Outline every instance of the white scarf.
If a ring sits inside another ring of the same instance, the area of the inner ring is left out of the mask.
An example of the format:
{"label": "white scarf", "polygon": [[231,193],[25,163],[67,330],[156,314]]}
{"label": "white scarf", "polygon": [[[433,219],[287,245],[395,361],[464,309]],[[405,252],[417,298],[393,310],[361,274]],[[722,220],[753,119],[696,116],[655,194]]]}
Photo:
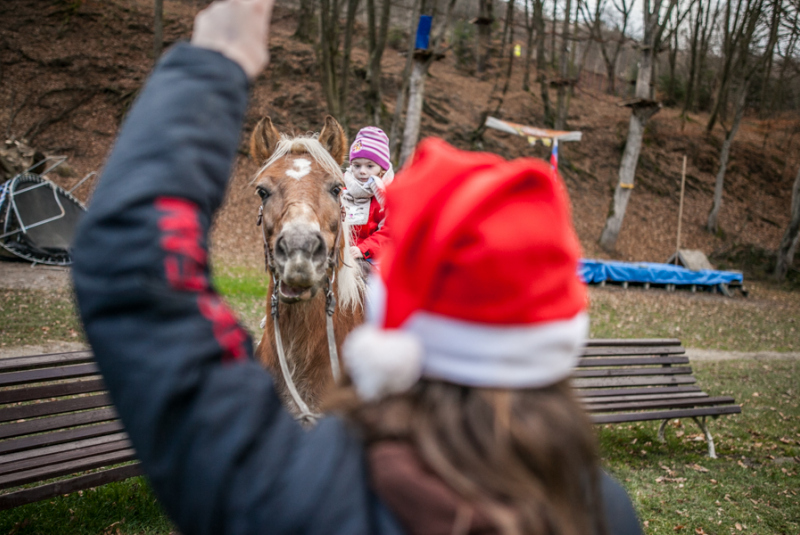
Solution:
{"label": "white scarf", "polygon": [[371,176],[364,184],[355,178],[350,168],[345,171],[344,180],[346,189],[342,196],[342,205],[345,210],[346,221],[353,225],[362,225],[367,223],[369,218],[369,208],[372,197],[376,198],[381,206],[383,206],[385,197],[385,189],[394,178],[393,170],[390,166],[383,177]]}

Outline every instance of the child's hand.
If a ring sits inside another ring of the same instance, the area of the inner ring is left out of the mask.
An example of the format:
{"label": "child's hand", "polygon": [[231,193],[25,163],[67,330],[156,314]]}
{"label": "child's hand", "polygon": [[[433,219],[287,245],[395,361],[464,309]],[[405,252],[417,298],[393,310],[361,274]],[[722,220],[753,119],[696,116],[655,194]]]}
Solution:
{"label": "child's hand", "polygon": [[353,258],[355,259],[359,259],[363,257],[363,255],[359,248],[356,246],[351,246],[350,248],[350,252]]}
{"label": "child's hand", "polygon": [[198,47],[205,48],[219,52],[240,65],[250,79],[254,79],[267,64],[269,59],[267,44],[271,14],[275,0],[227,0],[215,2],[196,16],[191,43]]}

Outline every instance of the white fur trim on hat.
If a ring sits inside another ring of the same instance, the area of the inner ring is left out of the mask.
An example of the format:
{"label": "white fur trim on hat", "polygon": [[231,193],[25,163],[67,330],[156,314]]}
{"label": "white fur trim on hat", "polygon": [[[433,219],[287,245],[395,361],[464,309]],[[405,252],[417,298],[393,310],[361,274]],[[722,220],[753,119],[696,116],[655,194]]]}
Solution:
{"label": "white fur trim on hat", "polygon": [[342,354],[345,367],[353,382],[360,398],[366,401],[373,401],[389,395],[406,391],[420,379],[422,368],[422,346],[413,334],[402,330],[383,330],[370,325],[362,325],[350,333],[343,344]]}
{"label": "white fur trim on hat", "polygon": [[424,349],[423,376],[474,387],[533,388],[554,384],[570,375],[580,356],[588,333],[589,319],[585,312],[578,313],[573,318],[527,325],[494,325],[466,321],[418,310],[407,320],[401,330],[415,334]]}

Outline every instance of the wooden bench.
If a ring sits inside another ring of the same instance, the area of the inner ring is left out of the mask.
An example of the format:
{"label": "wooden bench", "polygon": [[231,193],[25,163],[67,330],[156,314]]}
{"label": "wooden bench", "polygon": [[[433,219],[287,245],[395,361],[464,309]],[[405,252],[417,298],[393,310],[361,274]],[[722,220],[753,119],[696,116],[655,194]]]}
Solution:
{"label": "wooden bench", "polygon": [[133,450],[107,394],[90,351],[0,359],[0,493],[0,511],[21,505],[139,475],[141,471]]}
{"label": "wooden bench", "polygon": [[741,413],[741,408],[730,396],[710,396],[697,385],[683,347],[678,339],[592,339],[588,344],[573,375],[573,384],[595,424],[656,420],[662,420],[657,437],[663,442],[666,425],[671,419],[690,418],[694,420],[705,435],[709,456],[716,459],[713,438],[706,424],[706,417]]}
{"label": "wooden bench", "polygon": [[[0,494],[0,510],[6,509],[142,474],[140,466],[125,432],[107,395],[90,351],[0,359]],[[740,413],[742,409],[729,397],[711,397],[697,386],[683,348],[678,339],[612,340],[589,340],[573,378],[573,383],[596,424],[656,420],[663,420],[657,436],[662,441],[666,423],[673,418],[693,418],[707,438],[709,455],[715,457],[713,440],[705,421],[706,416]],[[39,484],[29,488],[19,487],[32,484]]]}

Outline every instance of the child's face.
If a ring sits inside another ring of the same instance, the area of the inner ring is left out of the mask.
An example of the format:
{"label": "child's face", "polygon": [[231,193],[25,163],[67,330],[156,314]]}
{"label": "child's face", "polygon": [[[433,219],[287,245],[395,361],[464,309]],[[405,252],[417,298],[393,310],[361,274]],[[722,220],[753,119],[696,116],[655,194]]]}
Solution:
{"label": "child's face", "polygon": [[357,158],[351,161],[351,170],[354,177],[362,183],[366,182],[371,176],[382,176],[383,169],[375,162],[366,158]]}

